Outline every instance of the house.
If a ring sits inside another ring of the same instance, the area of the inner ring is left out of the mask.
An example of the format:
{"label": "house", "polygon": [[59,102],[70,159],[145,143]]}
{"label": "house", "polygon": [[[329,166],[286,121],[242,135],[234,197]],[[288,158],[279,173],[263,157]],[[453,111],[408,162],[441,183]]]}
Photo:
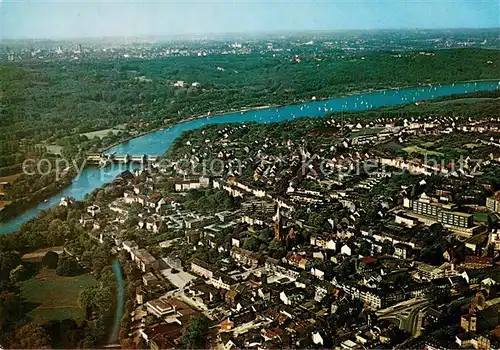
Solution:
{"label": "house", "polygon": [[418,220],[412,217],[408,216],[403,213],[397,213],[395,216],[395,221],[396,223],[410,228],[415,226],[418,224]]}
{"label": "house", "polygon": [[124,203],[127,204],[131,204],[137,202],[137,197],[135,193],[133,191],[127,190],[126,192],[125,190],[123,197],[124,195]]}
{"label": "house", "polygon": [[137,304],[141,305],[145,302],[144,301],[145,294],[141,286],[137,286],[136,289],[136,296],[135,301],[136,299]]}
{"label": "house", "polygon": [[135,176],[128,170],[125,170],[116,177],[117,179],[121,179],[126,181],[130,181],[130,180],[134,179]]}
{"label": "house", "polygon": [[374,271],[376,267],[380,266],[379,265],[377,259],[371,256],[367,256],[362,258],[357,261],[357,269],[358,273]]}
{"label": "house", "polygon": [[155,193],[147,198],[145,205],[146,206],[151,208],[156,209],[160,202],[163,198],[161,194],[159,193]]}
{"label": "house", "polygon": [[322,270],[316,267],[312,267],[310,271],[310,274],[316,277],[321,280],[324,280],[325,272]]}
{"label": "house", "polygon": [[241,237],[232,237],[231,242],[232,246],[238,247],[242,246],[243,242],[243,238]]}
{"label": "house", "polygon": [[134,250],[138,249],[138,244],[134,241],[125,241],[123,242],[122,243],[122,249],[123,249],[129,253],[131,253],[132,250]]}
{"label": "house", "polygon": [[197,189],[206,188],[209,186],[210,182],[210,178],[201,176],[197,179],[188,180],[184,180],[176,182],[174,186],[175,190],[179,192],[186,191],[193,189]]}
{"label": "house", "polygon": [[219,290],[213,286],[208,284],[202,283],[197,283],[199,284],[192,285],[185,287],[186,293],[198,303],[208,310],[212,302],[220,300],[221,294]]}
{"label": "house", "polygon": [[215,272],[210,280],[211,284],[218,289],[221,289],[230,290],[232,286],[233,286],[235,282],[233,279],[226,275],[218,272]]}
{"label": "house", "polygon": [[305,258],[297,254],[291,253],[289,253],[286,258],[284,258],[287,263],[295,267],[297,267],[303,270],[307,270],[310,266],[310,262]]}
{"label": "house", "polygon": [[336,245],[335,241],[331,238],[323,236],[318,236],[312,235],[310,239],[310,243],[312,246],[316,246],[323,249],[336,250]]}
{"label": "house", "polygon": [[195,229],[203,227],[211,224],[214,222],[215,218],[214,216],[196,216],[198,217],[184,219],[184,224],[187,229]]}
{"label": "house", "polygon": [[499,213],[500,213],[500,191],[497,191],[494,196],[486,199],[486,207],[492,211]]}
{"label": "house", "polygon": [[234,220],[239,212],[240,211],[223,211],[215,214],[216,217],[222,222],[229,222],[232,220]]}
{"label": "house", "polygon": [[219,332],[225,332],[229,331],[233,329],[236,323],[229,318],[228,318],[224,320],[219,324]]}
{"label": "house", "polygon": [[273,274],[283,276],[292,279],[297,279],[300,275],[300,270],[296,268],[291,266],[287,267],[283,266],[278,260],[271,258],[267,258],[265,264],[265,268],[267,273],[269,274]]}
{"label": "house", "polygon": [[76,204],[77,202],[74,198],[70,197],[62,197],[60,201],[59,206],[61,206],[68,207]]}
{"label": "house", "polygon": [[225,303],[232,307],[235,307],[239,299],[239,294],[236,290],[232,289],[231,288],[224,296]]}
{"label": "house", "polygon": [[146,303],[147,311],[152,314],[159,318],[161,318],[169,314],[171,314],[175,313],[175,307],[167,302],[165,299],[159,299],[151,300]]}
{"label": "house", "polygon": [[183,269],[182,268],[182,262],[179,258],[178,256],[171,254],[164,258],[163,257],[163,261],[172,268],[179,270]]}
{"label": "house", "polygon": [[176,349],[176,342],[182,335],[183,328],[180,324],[164,322],[162,323],[157,323],[140,330],[140,334],[141,336],[149,346],[150,350],[171,349]]}
{"label": "house", "polygon": [[88,207],[87,208],[87,213],[94,217],[100,213],[101,211],[100,207],[94,204]]}
{"label": "house", "polygon": [[84,227],[86,227],[93,226],[95,219],[91,216],[88,214],[86,213],[82,215],[79,221],[80,224]]}
{"label": "house", "polygon": [[196,274],[205,278],[206,279],[212,279],[213,275],[215,271],[215,268],[209,264],[198,259],[194,258],[191,262],[191,270]]}
{"label": "house", "polygon": [[233,246],[231,250],[230,255],[235,261],[244,265],[254,268],[262,264],[263,262],[263,255],[259,253],[254,252],[234,246]]}
{"label": "house", "polygon": [[445,266],[435,266],[423,263],[424,262],[416,262],[416,273],[420,279],[428,280],[432,280],[442,278],[451,274],[448,272],[446,267],[452,265],[448,264]]}
{"label": "house", "polygon": [[464,261],[460,266],[465,269],[477,269],[489,267],[493,266],[493,258],[489,257],[467,256],[466,256]]}
{"label": "house", "polygon": [[352,254],[352,249],[348,244],[344,244],[341,248],[340,253],[346,255],[351,256]]}
{"label": "house", "polygon": [[302,290],[298,288],[295,288],[291,289],[284,290],[279,294],[281,302],[282,301],[285,305],[295,305],[299,303],[304,300],[304,294]]}
{"label": "house", "polygon": [[397,243],[393,245],[394,249],[394,253],[393,256],[398,258],[401,259],[406,259],[410,257],[412,251],[411,247],[405,244],[401,243]]}
{"label": "house", "polygon": [[153,286],[158,284],[159,282],[159,280],[153,273],[149,272],[145,274],[144,274],[142,278],[144,286]]}
{"label": "house", "polygon": [[138,268],[143,272],[147,272],[156,267],[157,260],[145,249],[135,249],[130,252],[132,260],[136,263]]}

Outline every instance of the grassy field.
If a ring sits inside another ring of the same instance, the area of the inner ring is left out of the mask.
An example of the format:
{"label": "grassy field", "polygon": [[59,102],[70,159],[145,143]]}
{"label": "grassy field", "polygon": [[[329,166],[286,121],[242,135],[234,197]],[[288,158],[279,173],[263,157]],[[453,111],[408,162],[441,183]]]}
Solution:
{"label": "grassy field", "polygon": [[102,138],[106,136],[111,132],[116,135],[117,133],[121,131],[123,132],[125,130],[125,126],[123,125],[117,125],[116,127],[112,128],[95,131],[86,133],[80,134],[86,136],[90,139],[94,138],[95,137]]}
{"label": "grassy field", "polygon": [[462,146],[468,149],[472,149],[477,148],[482,146],[481,144],[471,143],[467,143]]}
{"label": "grassy field", "polygon": [[47,151],[53,154],[60,155],[62,151],[63,147],[58,145],[44,145],[47,149]]}
{"label": "grassy field", "polygon": [[20,173],[18,174],[17,174],[6,176],[0,177],[0,182],[7,182],[11,184],[13,184],[22,174]]}
{"label": "grassy field", "polygon": [[422,142],[424,143],[420,144],[421,147],[426,148],[434,147],[436,143],[437,142]]}
{"label": "grassy field", "polygon": [[363,128],[363,129],[351,132],[349,136],[350,139],[352,139],[356,137],[368,135],[372,135],[377,134],[386,129],[384,128]]}
{"label": "grassy field", "polygon": [[22,260],[30,260],[32,261],[37,260],[41,261],[47,252],[52,251],[57,253],[58,254],[62,254],[63,252],[63,246],[55,246],[48,248],[44,248],[25,254],[22,256]]}
{"label": "grassy field", "polygon": [[404,148],[403,147],[401,144],[400,144],[394,141],[389,141],[389,142],[379,145],[380,148],[386,150],[393,150],[398,151]]}
{"label": "grassy field", "polygon": [[450,100],[435,102],[435,104],[446,105],[446,104],[465,103],[476,103],[481,102],[494,100],[494,98],[464,98],[460,99]]}
{"label": "grassy field", "polygon": [[421,148],[417,146],[410,146],[403,148],[403,152],[404,151],[411,154],[412,153],[419,153],[423,155],[427,154],[428,155],[444,156],[443,155],[443,153],[438,152],[434,151],[430,151],[423,148]]}
{"label": "grassy field", "polygon": [[486,212],[475,212],[473,217],[474,221],[480,222],[484,222],[486,223],[488,222],[488,218],[489,214]]}
{"label": "grassy field", "polygon": [[26,299],[27,302],[31,303],[36,307],[27,314],[35,320],[61,320],[67,318],[72,318],[80,322],[84,317],[84,311],[78,307],[78,298],[80,293],[83,289],[96,283],[94,277],[88,274],[72,277],[68,277],[58,276],[54,270],[42,268],[37,275],[26,281],[20,283],[22,296]]}
{"label": "grassy field", "polygon": [[[0,209],[5,207],[6,206],[12,202],[10,201],[0,200]],[[0,193],[2,193],[1,191]]]}

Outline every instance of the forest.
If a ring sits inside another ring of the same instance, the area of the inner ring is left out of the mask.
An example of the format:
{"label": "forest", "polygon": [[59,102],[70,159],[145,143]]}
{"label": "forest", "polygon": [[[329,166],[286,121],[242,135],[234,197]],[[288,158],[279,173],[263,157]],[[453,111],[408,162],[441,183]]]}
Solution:
{"label": "forest", "polygon": [[[325,98],[363,90],[424,84],[498,78],[498,52],[494,50],[464,49],[435,51],[430,55],[413,52],[397,55],[391,52],[373,52],[357,57],[318,56],[305,58],[298,62],[285,56],[275,57],[268,54],[234,55],[216,55],[204,57],[173,57],[162,60],[92,62],[7,64],[0,66],[1,92],[0,110],[3,124],[0,140],[1,167],[15,164],[20,158],[10,156],[21,152],[24,144],[57,143],[66,137],[108,128],[125,123],[137,130],[148,130],[188,117],[255,106],[284,104],[313,98]],[[172,86],[175,81],[185,81],[184,87]]]}
{"label": "forest", "polygon": [[[0,66],[0,116],[3,124],[0,136],[0,177],[20,173],[23,161],[28,158],[37,159],[52,158],[50,146],[62,147],[61,156],[70,159],[81,159],[85,152],[96,152],[140,133],[167,126],[179,120],[195,116],[238,110],[242,108],[269,105],[280,105],[315,98],[326,98],[364,90],[438,83],[498,78],[498,51],[477,49],[453,49],[430,52],[368,52],[364,54],[333,53],[305,53],[299,60],[294,54],[274,56],[269,53],[254,53],[246,55],[211,55],[204,57],[171,57],[164,59],[57,62],[41,63],[34,62],[5,64]],[[46,184],[52,177],[41,179],[24,176],[17,185],[7,188],[4,200],[17,202],[1,216],[6,218],[19,209],[28,207],[56,192],[70,180],[70,175],[59,183]],[[118,133],[109,132],[101,137],[87,137],[84,133],[119,127]],[[183,81],[183,86],[173,86],[176,81]]]}

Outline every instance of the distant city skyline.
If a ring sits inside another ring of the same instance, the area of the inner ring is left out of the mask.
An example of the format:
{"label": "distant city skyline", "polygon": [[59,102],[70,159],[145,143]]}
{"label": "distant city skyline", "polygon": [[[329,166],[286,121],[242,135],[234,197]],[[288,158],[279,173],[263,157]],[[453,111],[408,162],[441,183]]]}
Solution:
{"label": "distant city skyline", "polygon": [[64,1],[0,1],[1,20],[0,37],[5,38],[37,38],[60,39],[114,37],[171,36],[210,35],[229,33],[239,33],[256,34],[266,32],[285,32],[342,30],[395,29],[499,28],[500,0],[385,0],[287,1],[273,1],[267,2],[238,0],[234,1],[109,1],[105,2],[68,0]]}

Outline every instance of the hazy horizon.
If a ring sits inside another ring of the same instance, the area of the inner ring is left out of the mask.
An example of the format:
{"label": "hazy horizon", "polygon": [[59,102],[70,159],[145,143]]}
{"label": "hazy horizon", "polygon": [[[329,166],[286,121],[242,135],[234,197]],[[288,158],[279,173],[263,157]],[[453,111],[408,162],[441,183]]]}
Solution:
{"label": "hazy horizon", "polygon": [[166,1],[162,2],[134,1],[121,2],[111,1],[102,3],[94,1],[81,2],[74,0],[62,2],[0,1],[1,21],[1,39],[38,39],[58,40],[114,38],[177,37],[190,37],[237,35],[259,35],[277,33],[284,33],[386,30],[494,29],[499,27],[499,0],[423,0],[419,1],[405,0],[378,0],[285,2],[281,1],[264,2],[244,1],[202,1],[186,2]]}

